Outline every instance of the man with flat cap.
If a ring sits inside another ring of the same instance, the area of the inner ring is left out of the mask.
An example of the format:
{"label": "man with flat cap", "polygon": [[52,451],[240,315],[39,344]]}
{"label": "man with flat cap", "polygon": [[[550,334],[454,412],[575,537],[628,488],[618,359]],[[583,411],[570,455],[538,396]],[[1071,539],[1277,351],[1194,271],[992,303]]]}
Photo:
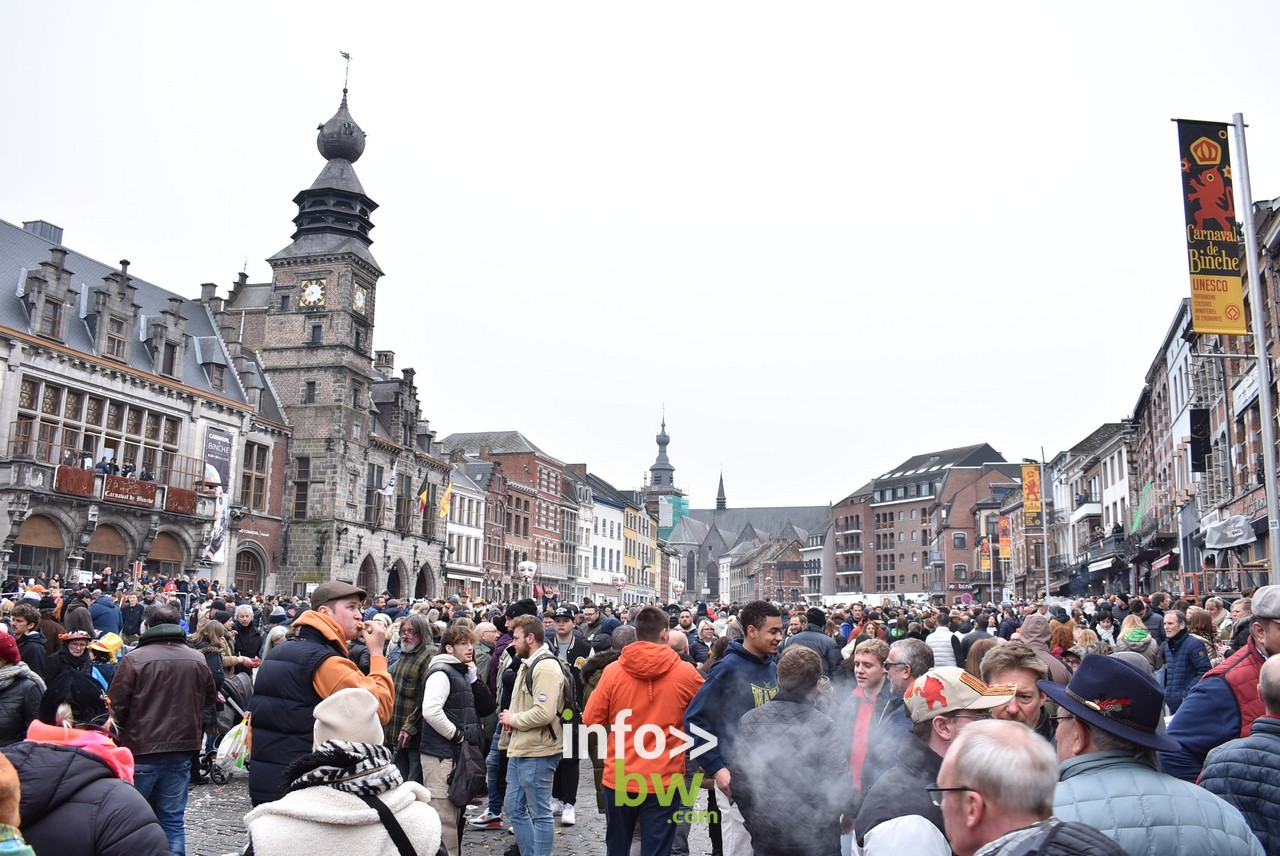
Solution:
{"label": "man with flat cap", "polygon": [[1253,597],[1249,639],[1238,651],[1211,669],[1188,692],[1169,724],[1169,736],[1180,744],[1178,749],[1160,752],[1162,770],[1189,782],[1196,782],[1209,751],[1231,740],[1249,736],[1254,720],[1264,713],[1264,705],[1259,693],[1259,680],[1261,668],[1267,657],[1280,653],[1280,585],[1268,585],[1258,589]]}
{"label": "man with flat cap", "polygon": [[[361,623],[360,602],[368,596],[364,590],[347,583],[332,581],[319,585],[311,596],[312,609],[300,614],[291,626],[289,638],[271,649],[259,668],[251,704],[253,733],[249,787],[253,806],[279,799],[284,793],[283,775],[291,763],[312,751],[313,713],[316,704],[341,690],[355,687],[369,690],[378,701],[379,718],[385,726],[391,715],[394,701],[394,689],[384,652],[386,625],[380,622]],[[348,642],[362,637],[370,652],[370,672],[366,676],[347,656]]]}
{"label": "man with flat cap", "polygon": [[1064,821],[1078,821],[1099,830],[1131,854],[1159,853],[1163,856],[1204,856],[1263,856],[1263,848],[1238,810],[1206,790],[1158,771],[1154,753],[1178,751],[1178,741],[1159,730],[1165,694],[1155,680],[1118,658],[1088,653],[1066,686],[1042,679],[1037,685],[1058,705],[1056,738],[1061,777],[1054,796],[1054,815]]}

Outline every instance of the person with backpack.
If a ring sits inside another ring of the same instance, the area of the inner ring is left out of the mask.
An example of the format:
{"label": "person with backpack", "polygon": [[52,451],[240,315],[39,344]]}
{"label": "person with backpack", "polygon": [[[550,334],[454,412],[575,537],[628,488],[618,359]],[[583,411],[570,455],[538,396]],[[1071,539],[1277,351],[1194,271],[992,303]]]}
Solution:
{"label": "person with backpack", "polygon": [[422,714],[423,726],[420,741],[423,783],[431,792],[430,802],[440,819],[443,843],[450,856],[461,854],[461,830],[462,808],[453,804],[449,797],[449,784],[463,744],[480,745],[480,717],[492,713],[497,705],[483,681],[478,680],[478,671],[473,661],[475,638],[472,630],[465,625],[455,624],[444,631],[441,642],[441,652],[432,657],[424,688]]}
{"label": "person with backpack", "polygon": [[[580,634],[576,633],[574,624],[575,612],[571,606],[563,605],[555,609],[552,617],[555,634],[548,644],[552,651],[569,669],[573,683],[573,704],[565,703],[572,712],[570,721],[576,723],[581,721],[581,701],[583,694],[583,679],[581,670],[593,652],[592,648]],[[564,757],[558,763],[552,790],[552,812],[561,814],[561,826],[573,826],[576,822],[576,805],[579,777],[579,760],[575,752],[571,757]]]}
{"label": "person with backpack", "polygon": [[561,723],[559,716],[563,709],[564,681],[559,661],[546,645],[542,620],[533,615],[522,615],[509,622],[513,649],[522,662],[514,681],[510,707],[500,713],[501,741],[509,756],[505,804],[511,818],[520,856],[550,856],[554,840],[554,824],[550,799],[556,766],[562,754]]}

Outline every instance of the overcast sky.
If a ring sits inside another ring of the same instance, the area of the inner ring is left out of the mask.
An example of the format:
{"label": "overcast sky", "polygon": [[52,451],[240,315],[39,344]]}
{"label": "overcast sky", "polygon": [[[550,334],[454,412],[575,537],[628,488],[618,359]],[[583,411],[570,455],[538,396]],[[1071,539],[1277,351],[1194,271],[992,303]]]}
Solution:
{"label": "overcast sky", "polygon": [[619,488],[639,487],[656,453],[654,438],[665,406],[676,480],[697,508],[711,505],[722,468],[730,506],[828,504],[918,452],[988,441],[1011,461],[1071,447],[1100,424],[1129,416],[1187,284],[1175,117],[1248,122],[1254,198],[1280,197],[1280,103],[1274,88],[1280,3],[913,4],[713,2],[637,3],[3,3],[0,219],[46,219],[64,228],[67,246],[108,263],[128,257],[135,275],[194,298],[200,282],[269,281],[267,258],[289,243],[294,196],[320,173],[314,128],[333,114],[341,96],[344,50],[352,53],[349,108],[369,138],[356,172],[376,203],[373,252],[382,266],[375,347],[395,351],[398,367],[417,367],[424,415],[439,433],[515,429],[564,462],[583,462]]}

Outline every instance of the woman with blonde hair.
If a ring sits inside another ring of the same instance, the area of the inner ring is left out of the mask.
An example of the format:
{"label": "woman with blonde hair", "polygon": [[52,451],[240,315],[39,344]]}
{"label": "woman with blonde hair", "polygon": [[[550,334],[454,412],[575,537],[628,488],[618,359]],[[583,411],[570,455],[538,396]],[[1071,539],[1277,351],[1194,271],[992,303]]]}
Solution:
{"label": "woman with blonde hair", "polygon": [[1159,670],[1163,659],[1159,646],[1147,630],[1143,620],[1137,616],[1130,614],[1122,623],[1115,647],[1116,651],[1131,651],[1141,654],[1151,666],[1153,673]]}

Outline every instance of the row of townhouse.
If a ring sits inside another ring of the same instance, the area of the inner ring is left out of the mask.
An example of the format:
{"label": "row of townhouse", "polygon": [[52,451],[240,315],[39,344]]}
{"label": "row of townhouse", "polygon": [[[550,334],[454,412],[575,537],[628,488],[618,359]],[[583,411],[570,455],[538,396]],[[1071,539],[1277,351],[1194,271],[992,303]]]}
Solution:
{"label": "row of townhouse", "polygon": [[[382,272],[371,251],[374,203],[354,173],[366,136],[349,112],[345,91],[338,110],[316,135],[323,168],[309,187],[296,195],[291,243],[269,258],[271,281],[251,284],[243,273],[223,298],[214,284],[202,284],[198,300],[185,297],[131,275],[128,261],[109,266],[65,248],[61,229],[43,221],[0,225],[0,481],[0,558],[5,574],[83,584],[109,569],[233,582],[238,591],[304,594],[322,581],[341,580],[399,597],[434,597],[465,592],[498,599],[532,594],[578,600],[591,596],[644,602],[666,593],[679,559],[657,545],[657,521],[642,494],[615,490],[580,465],[569,467],[527,443],[506,449],[459,434],[440,442],[421,412],[415,369],[396,369],[394,352],[372,348]],[[216,204],[223,189],[211,186],[208,199]]]}

